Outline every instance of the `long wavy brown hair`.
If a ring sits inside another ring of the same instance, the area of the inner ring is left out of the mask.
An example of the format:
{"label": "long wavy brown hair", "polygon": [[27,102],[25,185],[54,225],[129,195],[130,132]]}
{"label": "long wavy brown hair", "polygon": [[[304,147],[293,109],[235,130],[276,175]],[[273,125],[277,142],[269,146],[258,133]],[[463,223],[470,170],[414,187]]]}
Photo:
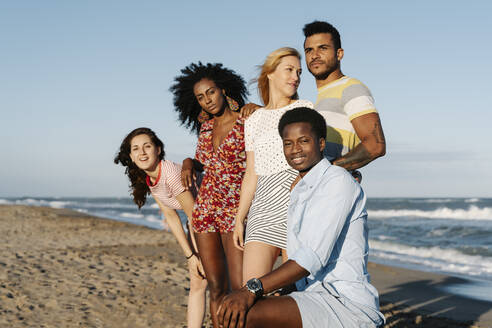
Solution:
{"label": "long wavy brown hair", "polygon": [[161,151],[158,157],[160,160],[164,160],[164,144],[150,128],[141,127],[130,132],[123,140],[119,150],[114,159],[114,164],[120,164],[126,168],[124,173],[128,176],[130,183],[129,185],[131,194],[135,203],[139,209],[145,204],[147,195],[151,192],[146,182],[146,173],[137,166],[130,158],[131,146],[131,142],[134,137],[144,134],[148,135],[151,140],[156,147],[160,147]]}

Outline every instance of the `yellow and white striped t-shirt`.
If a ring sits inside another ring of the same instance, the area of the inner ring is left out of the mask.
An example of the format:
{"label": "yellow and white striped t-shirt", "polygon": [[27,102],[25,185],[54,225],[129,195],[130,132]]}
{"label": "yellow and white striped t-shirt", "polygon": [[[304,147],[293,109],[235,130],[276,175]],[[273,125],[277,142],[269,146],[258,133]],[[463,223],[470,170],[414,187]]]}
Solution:
{"label": "yellow and white striped t-shirt", "polygon": [[328,160],[332,160],[341,157],[358,145],[360,141],[351,123],[353,119],[369,113],[378,113],[374,105],[374,100],[369,90],[366,86],[356,79],[345,76],[319,88],[315,108],[325,119],[327,123],[327,134],[326,141],[325,156]]}

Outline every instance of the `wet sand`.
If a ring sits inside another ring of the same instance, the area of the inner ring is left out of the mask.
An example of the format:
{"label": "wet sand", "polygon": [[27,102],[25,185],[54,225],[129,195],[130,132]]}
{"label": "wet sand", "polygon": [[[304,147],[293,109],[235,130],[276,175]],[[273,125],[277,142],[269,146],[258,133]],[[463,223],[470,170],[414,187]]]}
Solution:
{"label": "wet sand", "polygon": [[[0,327],[185,327],[186,301],[188,285],[187,272],[184,259],[172,235],[165,232],[111,220],[96,218],[69,210],[22,206],[0,205]],[[371,264],[370,269],[373,281],[381,295],[382,310],[387,319],[387,327],[492,327],[492,303],[473,300],[441,292],[440,286],[456,282],[456,278]],[[212,327],[207,320],[206,327]]]}

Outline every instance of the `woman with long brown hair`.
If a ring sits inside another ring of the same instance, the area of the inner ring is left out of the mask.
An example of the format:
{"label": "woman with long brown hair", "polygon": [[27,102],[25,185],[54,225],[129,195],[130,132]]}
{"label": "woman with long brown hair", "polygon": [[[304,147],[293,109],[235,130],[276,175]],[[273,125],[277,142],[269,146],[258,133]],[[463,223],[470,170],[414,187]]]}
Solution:
{"label": "woman with long brown hair", "polygon": [[204,277],[204,271],[193,242],[193,233],[187,238],[178,214],[175,210],[183,210],[190,219],[194,203],[194,197],[191,191],[184,188],[181,183],[181,165],[172,162],[164,159],[164,146],[162,142],[150,128],[137,128],[129,133],[124,139],[114,160],[115,164],[119,163],[125,167],[125,174],[129,177],[132,196],[139,209],[146,203],[146,196],[150,193],[158,205],[165,217],[171,230],[181,247],[188,262],[190,282],[187,316],[188,327],[198,328],[202,326],[205,310],[205,294],[207,283]]}

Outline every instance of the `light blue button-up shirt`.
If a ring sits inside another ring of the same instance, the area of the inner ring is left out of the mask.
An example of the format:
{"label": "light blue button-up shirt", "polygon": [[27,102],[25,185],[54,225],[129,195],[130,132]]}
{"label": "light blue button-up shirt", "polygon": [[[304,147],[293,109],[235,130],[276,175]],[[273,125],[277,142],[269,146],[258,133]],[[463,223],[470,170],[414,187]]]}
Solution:
{"label": "light blue button-up shirt", "polygon": [[311,273],[308,277],[300,280],[296,284],[299,291],[315,289],[319,291],[320,283],[325,290],[336,297],[342,297],[375,311],[379,311],[378,291],[370,284],[367,270],[368,244],[367,214],[365,208],[366,198],[360,186],[345,169],[330,164],[329,160],[323,159],[310,170],[292,190],[288,214],[288,226],[287,253],[289,258]]}

